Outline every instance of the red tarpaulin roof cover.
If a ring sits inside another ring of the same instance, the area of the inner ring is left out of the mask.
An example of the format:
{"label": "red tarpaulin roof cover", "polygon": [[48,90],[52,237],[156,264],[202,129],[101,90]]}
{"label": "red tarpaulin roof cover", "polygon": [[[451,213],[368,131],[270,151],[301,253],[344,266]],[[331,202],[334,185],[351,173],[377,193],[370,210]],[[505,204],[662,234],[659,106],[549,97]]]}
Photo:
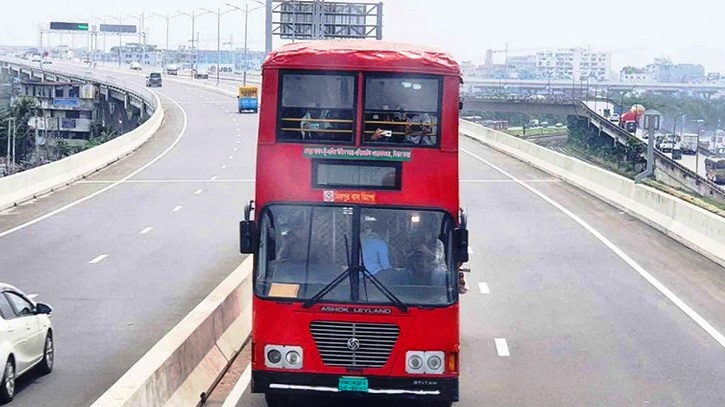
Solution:
{"label": "red tarpaulin roof cover", "polygon": [[325,68],[323,69],[356,70],[360,69],[391,72],[410,72],[462,76],[461,68],[451,55],[445,51],[434,48],[398,43],[367,40],[344,40],[342,41],[317,41],[293,43],[281,47],[271,52],[263,64],[264,68],[304,69]]}

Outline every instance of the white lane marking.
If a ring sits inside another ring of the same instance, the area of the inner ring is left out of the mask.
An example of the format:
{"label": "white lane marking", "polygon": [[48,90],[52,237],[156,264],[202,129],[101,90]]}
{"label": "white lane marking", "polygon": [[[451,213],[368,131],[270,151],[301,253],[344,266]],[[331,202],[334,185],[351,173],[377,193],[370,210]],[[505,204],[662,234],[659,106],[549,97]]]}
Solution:
{"label": "white lane marking", "polygon": [[177,207],[173,208],[172,212],[177,212],[181,210],[182,208],[182,206],[178,205],[180,206],[175,206]]}
{"label": "white lane marking", "polygon": [[227,167],[227,165],[222,165],[221,169],[226,169]]}
{"label": "white lane marking", "polygon": [[498,356],[503,357],[509,357],[510,355],[509,348],[507,342],[505,338],[495,338],[495,344],[498,355]]}
{"label": "white lane marking", "polygon": [[469,255],[472,254],[474,254],[474,252],[471,246],[470,245],[467,247],[467,251]]}
{"label": "white lane marking", "polygon": [[[187,180],[134,180],[124,181],[124,183],[133,184],[145,184],[184,183],[200,183],[209,182],[215,180],[197,179],[189,179]],[[255,179],[227,179],[225,180],[217,180],[217,182],[255,182]],[[86,181],[82,183],[95,184],[106,184],[113,183],[116,181]],[[227,167],[221,168],[223,169]]]}
{"label": "white lane marking", "polygon": [[118,181],[102,189],[68,204],[62,207],[3,232],[0,232],[0,238],[44,220],[95,197],[128,180],[155,163],[171,151],[180,141],[186,132],[188,120],[186,112],[181,105],[174,100],[158,91],[158,93],[168,99],[173,103],[181,110],[183,117],[183,126],[177,137],[169,147],[153,159],[135,171]]}
{"label": "white lane marking", "polygon": [[238,140],[237,139],[236,144],[240,144],[241,142],[242,141]]}
{"label": "white lane marking", "polygon": [[642,277],[667,298],[677,307],[689,317],[725,349],[725,336],[716,329],[712,325],[665,286],[622,250],[611,242],[603,235],[582,219],[560,204],[529,185],[519,180],[515,177],[492,163],[465,149],[461,150],[510,178],[560,211],[580,225],[624,261]]}
{"label": "white lane marking", "polygon": [[101,254],[89,262],[89,264],[96,264],[102,261],[109,256],[107,255],[109,254]]}
{"label": "white lane marking", "polygon": [[202,189],[198,189],[193,193],[196,195],[200,195],[203,191]]}
{"label": "white lane marking", "polygon": [[238,151],[238,148],[234,147],[236,148],[233,148],[233,152],[234,150],[235,152]]}
{"label": "white lane marking", "polygon": [[248,364],[229,394],[224,402],[221,407],[233,407],[237,405],[242,397],[251,380],[251,364]]}
{"label": "white lane marking", "polygon": [[[459,183],[517,183],[517,181],[509,179],[480,179],[476,180],[460,180]],[[557,179],[524,179],[526,180],[519,180],[523,182],[538,183],[561,183],[564,181]]]}
{"label": "white lane marking", "polygon": [[240,138],[241,136],[241,134],[237,134],[237,137]]}
{"label": "white lane marking", "polygon": [[145,228],[138,233],[140,234],[146,234],[150,232],[153,228],[151,227],[147,227]]}
{"label": "white lane marking", "polygon": [[230,155],[229,158],[231,160],[235,157]]}
{"label": "white lane marking", "polygon": [[216,176],[211,177],[210,181],[216,181],[218,178],[218,176],[214,175]]}
{"label": "white lane marking", "polygon": [[478,284],[481,294],[490,294],[490,289],[487,283],[485,282],[479,282]]}

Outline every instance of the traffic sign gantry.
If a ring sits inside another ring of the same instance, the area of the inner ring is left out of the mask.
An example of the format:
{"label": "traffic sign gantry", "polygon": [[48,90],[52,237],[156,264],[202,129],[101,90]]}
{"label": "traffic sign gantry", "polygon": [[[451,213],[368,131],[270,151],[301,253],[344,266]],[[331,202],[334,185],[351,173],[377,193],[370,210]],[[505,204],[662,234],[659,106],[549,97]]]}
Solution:
{"label": "traffic sign gantry", "polygon": [[53,30],[81,31],[88,31],[89,27],[88,23],[66,22],[50,22],[50,29]]}

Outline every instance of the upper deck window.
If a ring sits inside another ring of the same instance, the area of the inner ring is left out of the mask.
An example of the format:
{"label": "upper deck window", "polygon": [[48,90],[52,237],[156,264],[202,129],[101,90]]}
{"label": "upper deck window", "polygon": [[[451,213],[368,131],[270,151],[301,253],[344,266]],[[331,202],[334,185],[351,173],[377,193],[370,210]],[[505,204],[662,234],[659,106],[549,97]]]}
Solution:
{"label": "upper deck window", "polygon": [[288,73],[282,74],[277,138],[281,141],[312,142],[327,142],[352,143],[354,139],[354,131],[356,80],[355,74]]}
{"label": "upper deck window", "polygon": [[439,78],[430,77],[367,75],[365,83],[364,128],[363,142],[367,144],[403,144],[427,146],[439,146],[440,128],[441,82]]}

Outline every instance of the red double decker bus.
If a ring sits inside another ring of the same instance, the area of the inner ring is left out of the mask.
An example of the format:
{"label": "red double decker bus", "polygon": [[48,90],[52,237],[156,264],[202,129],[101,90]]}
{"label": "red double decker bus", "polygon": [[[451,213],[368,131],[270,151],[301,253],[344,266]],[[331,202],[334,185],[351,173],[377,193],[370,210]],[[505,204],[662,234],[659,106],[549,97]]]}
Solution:
{"label": "red double decker bus", "polygon": [[252,352],[252,392],[265,394],[269,406],[285,405],[291,396],[310,395],[411,398],[449,405],[459,396],[459,266],[468,260],[465,219],[459,205],[458,134],[460,67],[449,54],[435,49],[374,41],[322,41],[287,45],[271,53],[264,63],[257,158],[256,199],[248,204],[240,228],[241,252],[254,254],[254,282]]}

